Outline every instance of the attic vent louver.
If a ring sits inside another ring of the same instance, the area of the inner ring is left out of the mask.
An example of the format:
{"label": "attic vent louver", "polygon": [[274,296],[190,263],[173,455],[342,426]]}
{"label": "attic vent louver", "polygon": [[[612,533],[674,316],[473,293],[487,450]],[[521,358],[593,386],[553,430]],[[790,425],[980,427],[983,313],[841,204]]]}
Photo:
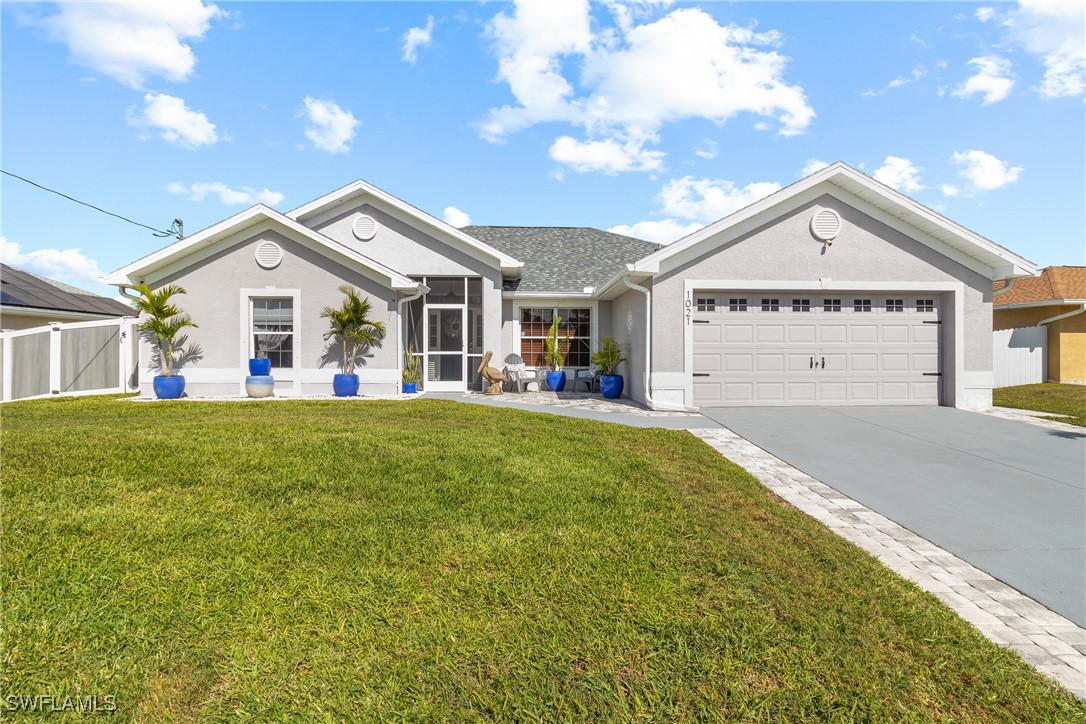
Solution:
{"label": "attic vent louver", "polygon": [[282,251],[279,245],[273,242],[266,241],[259,244],[255,250],[255,259],[259,266],[265,269],[272,269],[278,266],[282,260]]}
{"label": "attic vent louver", "polygon": [[353,233],[359,240],[366,241],[373,239],[376,234],[377,229],[377,225],[375,221],[372,217],[365,215],[361,215],[355,221],[353,225]]}
{"label": "attic vent louver", "polygon": [[841,220],[839,215],[834,211],[830,209],[823,209],[815,214],[812,218],[810,226],[812,234],[818,239],[822,241],[831,241],[839,234],[841,227]]}

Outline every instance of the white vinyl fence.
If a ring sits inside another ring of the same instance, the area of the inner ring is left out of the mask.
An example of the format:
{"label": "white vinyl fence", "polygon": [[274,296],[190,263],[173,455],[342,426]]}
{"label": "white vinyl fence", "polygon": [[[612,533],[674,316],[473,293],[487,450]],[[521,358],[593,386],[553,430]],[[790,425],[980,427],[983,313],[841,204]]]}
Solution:
{"label": "white vinyl fence", "polygon": [[137,319],[129,317],[116,319],[73,323],[51,323],[47,326],[15,331],[0,332],[0,377],[2,381],[0,401],[8,401],[53,396],[99,394],[129,391],[138,385],[138,342],[136,330]]}
{"label": "white vinyl fence", "polygon": [[1047,326],[999,330],[993,332],[993,359],[995,382],[995,387],[1002,387],[1046,382],[1047,376]]}

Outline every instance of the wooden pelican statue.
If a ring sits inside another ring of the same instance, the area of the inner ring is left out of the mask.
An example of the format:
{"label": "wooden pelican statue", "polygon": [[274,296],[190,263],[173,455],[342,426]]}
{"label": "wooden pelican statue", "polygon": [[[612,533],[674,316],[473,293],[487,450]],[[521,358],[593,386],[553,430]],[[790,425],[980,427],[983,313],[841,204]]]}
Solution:
{"label": "wooden pelican statue", "polygon": [[492,352],[487,350],[477,371],[485,379],[490,383],[485,392],[486,395],[500,395],[502,392],[501,384],[509,379],[501,370],[488,366],[492,356]]}

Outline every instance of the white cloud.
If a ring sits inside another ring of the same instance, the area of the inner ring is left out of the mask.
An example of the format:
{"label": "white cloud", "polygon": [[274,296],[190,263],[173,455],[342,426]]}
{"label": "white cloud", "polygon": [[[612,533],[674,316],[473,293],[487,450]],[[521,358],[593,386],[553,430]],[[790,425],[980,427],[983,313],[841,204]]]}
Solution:
{"label": "white cloud", "polygon": [[666,182],[656,197],[660,207],[660,213],[670,218],[642,221],[629,225],[612,226],[609,231],[660,243],[669,243],[753,203],[780,189],[780,184],[773,182],[755,182],[739,188],[734,182],[721,179],[699,179],[688,176]]}
{"label": "white cloud", "polygon": [[471,225],[471,220],[469,215],[465,212],[453,206],[449,206],[444,209],[443,216],[443,220],[448,224],[454,227],[459,228]]}
{"label": "white cloud", "polygon": [[607,230],[614,233],[641,239],[655,243],[666,244],[673,242],[705,226],[697,222],[684,224],[673,219],[665,219],[660,221],[643,221],[630,225],[619,225],[611,227]]}
{"label": "white cloud", "polygon": [[581,142],[569,136],[560,136],[548,150],[551,158],[577,172],[601,171],[609,175],[627,171],[649,171],[662,169],[664,153],[659,151],[651,151],[644,148],[645,141],[641,139],[627,140],[623,142],[611,138],[603,140]]}
{"label": "white cloud", "polygon": [[751,204],[780,189],[780,184],[773,182],[756,182],[740,188],[730,181],[721,179],[696,179],[690,176],[674,179],[665,184],[657,196],[664,214],[708,223],[717,220]]}
{"label": "white cloud", "polygon": [[417,52],[419,48],[429,47],[432,41],[432,33],[434,26],[434,17],[431,15],[427,17],[427,24],[423,27],[410,27],[403,37],[403,51],[402,60],[409,63],[414,64],[417,60]]}
{"label": "white cloud", "polygon": [[995,12],[994,8],[985,6],[977,9],[974,14],[977,19],[981,22],[987,22],[995,16]]}
{"label": "white cloud", "polygon": [[142,88],[148,77],[161,77],[173,82],[183,82],[190,78],[195,69],[196,57],[187,41],[200,40],[210,28],[211,22],[229,15],[213,4],[205,4],[199,0],[171,0],[167,2],[66,2],[57,4],[57,14],[47,16],[33,22],[46,28],[52,38],[67,45],[73,61],[117,80],[133,88]]}
{"label": "white cloud", "polygon": [[225,205],[248,205],[260,203],[270,206],[275,206],[282,202],[284,194],[266,189],[258,190],[248,187],[233,189],[220,182],[203,182],[186,185],[179,182],[171,182],[167,188],[170,193],[178,195],[184,195],[195,201],[201,201],[209,195],[217,195],[221,203]]}
{"label": "white cloud", "polygon": [[927,188],[921,183],[920,174],[920,169],[907,159],[893,156],[887,156],[882,166],[874,172],[873,176],[876,180],[902,192],[916,192]]}
{"label": "white cloud", "polygon": [[1038,89],[1039,94],[1045,98],[1072,97],[1086,94],[1086,4],[1079,0],[1021,0],[1018,7],[1009,13],[1004,23],[1015,43],[1040,58],[1046,69],[1043,80]]}
{"label": "white cloud", "polygon": [[890,81],[887,86],[887,89],[894,89],[910,83],[913,83],[921,79],[926,74],[926,69],[922,66],[916,66],[911,71],[909,76],[904,76],[898,77]]}
{"label": "white cloud", "polygon": [[976,149],[963,152],[955,152],[950,159],[952,163],[959,167],[958,175],[969,182],[971,188],[982,191],[993,190],[1016,182],[1024,168],[1018,166],[1012,166],[990,154]]}
{"label": "white cloud", "polygon": [[984,98],[982,105],[989,105],[1006,99],[1016,83],[1011,76],[1011,63],[1007,59],[994,55],[972,58],[967,64],[976,68],[976,73],[953,90],[952,95],[961,98],[967,98],[977,94],[983,94]]}
{"label": "white cloud", "polygon": [[[665,124],[699,117],[721,124],[742,112],[773,120],[781,136],[802,133],[815,117],[801,87],[783,80],[788,59],[777,51],[782,38],[775,31],[756,33],[753,28],[719,24],[712,16],[696,8],[678,9],[658,19],[638,23],[648,12],[632,12],[612,3],[618,26],[594,33],[588,0],[548,3],[519,1],[511,13],[499,12],[486,28],[498,61],[498,79],[507,83],[516,103],[491,109],[478,127],[485,139],[497,142],[518,131],[541,122],[565,122],[583,129],[587,139],[562,141],[562,150],[577,148],[577,159],[587,153],[614,155],[618,148],[637,160],[586,164],[590,170],[652,170],[662,167],[662,153],[647,162],[645,143],[656,143],[658,131]],[[567,75],[563,65],[580,68],[577,85]]]}
{"label": "white cloud", "polygon": [[213,145],[219,140],[216,125],[210,122],[205,114],[188,108],[183,99],[160,93],[147,93],[144,97],[144,107],[138,114],[133,107],[127,114],[128,123],[136,127],[156,129],[161,137],[168,142],[191,149],[204,145]]}
{"label": "white cloud", "polygon": [[717,142],[710,139],[704,139],[693,151],[696,156],[705,159],[712,159],[716,157],[718,153],[718,146]]}
{"label": "white cloud", "polygon": [[61,249],[49,248],[23,252],[20,244],[10,241],[5,236],[0,236],[0,259],[5,263],[42,276],[72,284],[89,283],[98,284],[102,274],[96,261],[87,257],[77,248]]}
{"label": "white cloud", "polygon": [[812,158],[807,161],[800,174],[802,178],[804,178],[820,170],[829,166],[830,164],[821,160]]}
{"label": "white cloud", "polygon": [[350,151],[350,144],[355,135],[355,129],[360,124],[349,110],[345,110],[330,100],[319,100],[307,96],[304,101],[308,123],[304,134],[318,149],[333,153],[346,153]]}
{"label": "white cloud", "polygon": [[940,186],[940,190],[944,196],[953,197],[959,195],[960,189],[956,186],[952,184],[944,184]]}

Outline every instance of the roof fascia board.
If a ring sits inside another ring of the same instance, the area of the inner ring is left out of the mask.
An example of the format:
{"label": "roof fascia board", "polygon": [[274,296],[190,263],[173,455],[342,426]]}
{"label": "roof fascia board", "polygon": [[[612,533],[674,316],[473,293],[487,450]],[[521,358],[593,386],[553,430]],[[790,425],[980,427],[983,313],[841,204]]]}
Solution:
{"label": "roof fascia board", "polygon": [[1066,299],[1053,299],[1030,302],[1025,302],[1005,304],[993,304],[993,312],[1010,309],[1030,308],[1034,307],[1057,306],[1067,306],[1086,303],[1086,299],[1078,299],[1068,298]]}
{"label": "roof fascia board", "polygon": [[409,224],[411,220],[421,222],[445,234],[471,250],[497,262],[503,273],[516,273],[523,267],[523,263],[415,207],[362,180],[358,180],[346,186],[323,196],[291,211],[285,215],[300,222],[309,221],[351,200],[356,196],[368,195],[384,203],[407,217],[399,219]]}
{"label": "roof fascia board", "polygon": [[[0,314],[7,314],[40,317],[60,316],[90,319],[119,319],[127,315],[120,313],[115,314],[104,312],[85,312],[62,310],[38,307],[31,307],[3,304],[0,308]],[[130,312],[128,316],[132,316],[133,312]]]}
{"label": "roof fascia board", "polygon": [[[265,231],[274,230],[318,253],[325,255],[358,271],[368,278],[397,290],[415,290],[419,283],[354,251],[334,240],[310,229],[299,223],[263,206],[259,205],[250,209],[259,220],[250,224],[248,216],[239,227],[228,233],[222,228],[204,238],[198,238],[202,233],[186,240],[197,240],[175,250],[173,260],[156,266],[149,258],[146,263],[118,278],[125,270],[115,272],[106,278],[106,282],[119,285],[135,282],[139,278],[155,280],[167,277],[212,255]],[[201,248],[181,254],[185,250],[201,244]],[[179,246],[175,244],[163,251]]]}
{"label": "roof fascia board", "polygon": [[629,278],[635,282],[642,282],[650,278],[652,274],[648,272],[637,272],[633,271],[634,264],[627,264],[626,269],[617,273],[595,290],[593,296],[599,299],[604,299],[608,300],[616,298],[630,290],[622,283],[623,278]]}
{"label": "roof fascia board", "polygon": [[[766,217],[780,216],[826,192],[863,213],[870,215],[912,238],[954,259],[989,278],[997,278],[1009,268],[1012,275],[1033,276],[1038,272],[1032,263],[1000,247],[842,163],[838,162],[724,218],[636,262],[634,269],[659,273],[666,268],[671,269],[706,252],[693,249],[706,240],[728,231],[723,241],[738,237],[759,225],[749,222]],[[1009,265],[994,266],[962,252],[915,227],[906,223],[842,188],[837,181],[854,181],[904,207],[911,213],[938,226],[988,252],[1008,261]],[[678,257],[684,260],[676,263],[670,261]],[[971,259],[972,263],[965,263],[962,259]]]}
{"label": "roof fascia board", "polygon": [[587,300],[595,298],[595,294],[582,292],[553,292],[541,291],[521,292],[517,291],[511,292],[507,291],[503,291],[502,296],[506,299],[515,299],[520,300],[527,299],[544,298],[551,299],[555,298],[570,299],[585,299]]}

